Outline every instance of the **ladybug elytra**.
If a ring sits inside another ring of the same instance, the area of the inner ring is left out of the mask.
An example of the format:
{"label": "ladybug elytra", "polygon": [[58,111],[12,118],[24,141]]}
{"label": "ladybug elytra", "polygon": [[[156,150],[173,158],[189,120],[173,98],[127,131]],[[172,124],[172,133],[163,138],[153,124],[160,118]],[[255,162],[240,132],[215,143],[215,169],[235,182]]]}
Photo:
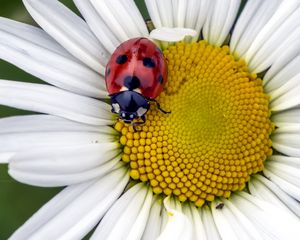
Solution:
{"label": "ladybug elytra", "polygon": [[[151,41],[145,38],[135,38],[126,41],[119,45],[112,55],[106,67],[105,81],[108,92],[111,99],[112,112],[118,114],[121,120],[122,120],[126,123],[135,124],[142,124],[146,121],[145,114],[149,110],[151,101],[157,104],[158,109],[165,113],[168,113],[161,109],[159,103],[154,99],[162,92],[167,80],[167,66],[166,61],[160,49]],[[142,123],[138,122],[133,123],[133,119],[141,119]]]}

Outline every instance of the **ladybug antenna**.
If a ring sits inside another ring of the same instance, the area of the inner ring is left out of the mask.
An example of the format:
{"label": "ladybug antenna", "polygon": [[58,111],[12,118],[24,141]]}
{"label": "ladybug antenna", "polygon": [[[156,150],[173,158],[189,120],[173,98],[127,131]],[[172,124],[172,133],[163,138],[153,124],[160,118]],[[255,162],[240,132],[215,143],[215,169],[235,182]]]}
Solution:
{"label": "ladybug antenna", "polygon": [[143,121],[141,122],[133,122],[132,120],[131,124],[135,132],[139,132],[143,130],[141,129],[137,129],[138,126],[143,125],[146,121],[146,117],[145,116],[141,116],[141,118],[139,118]]}
{"label": "ladybug antenna", "polygon": [[155,103],[158,109],[159,110],[163,113],[165,114],[169,114],[172,112],[170,111],[166,111],[163,109],[161,107],[158,101],[154,99],[148,99],[148,101],[153,102]]}

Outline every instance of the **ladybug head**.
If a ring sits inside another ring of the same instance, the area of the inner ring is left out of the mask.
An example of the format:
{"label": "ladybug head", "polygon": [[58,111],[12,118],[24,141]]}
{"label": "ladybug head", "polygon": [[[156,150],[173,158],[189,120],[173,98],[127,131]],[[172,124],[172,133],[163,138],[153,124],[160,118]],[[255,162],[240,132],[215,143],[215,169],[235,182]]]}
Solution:
{"label": "ladybug head", "polygon": [[112,112],[118,114],[120,118],[121,119],[126,123],[132,123],[134,119],[143,118],[146,113],[149,109],[150,105],[147,99],[136,91],[128,90],[124,91],[122,91],[118,93],[111,95],[111,98]]}

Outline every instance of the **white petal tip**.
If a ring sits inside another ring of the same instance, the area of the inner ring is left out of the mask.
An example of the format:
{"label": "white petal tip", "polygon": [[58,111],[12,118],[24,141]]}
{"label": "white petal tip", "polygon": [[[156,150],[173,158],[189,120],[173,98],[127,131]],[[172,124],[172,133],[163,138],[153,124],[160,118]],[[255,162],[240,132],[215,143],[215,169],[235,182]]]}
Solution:
{"label": "white petal tip", "polygon": [[187,28],[172,28],[163,27],[155,29],[150,33],[150,38],[161,41],[168,42],[191,41],[196,37],[197,37],[197,31]]}
{"label": "white petal tip", "polygon": [[0,153],[0,164],[8,164],[10,159],[12,158],[15,153],[7,152],[9,153]]}

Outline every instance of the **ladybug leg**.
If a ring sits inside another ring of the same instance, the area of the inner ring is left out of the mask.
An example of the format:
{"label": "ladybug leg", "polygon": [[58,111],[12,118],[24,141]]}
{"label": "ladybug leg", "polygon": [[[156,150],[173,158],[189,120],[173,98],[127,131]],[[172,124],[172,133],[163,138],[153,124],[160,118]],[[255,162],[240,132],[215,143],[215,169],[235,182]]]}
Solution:
{"label": "ladybug leg", "polygon": [[172,112],[170,111],[166,111],[163,109],[161,107],[158,101],[154,99],[148,99],[148,101],[153,102],[155,103],[159,111],[160,111],[165,114],[169,114]]}
{"label": "ladybug leg", "polygon": [[142,122],[139,123],[144,124],[146,121],[146,116],[144,115],[140,117],[142,121]]}
{"label": "ladybug leg", "polygon": [[140,132],[141,130],[142,129],[137,129],[138,126],[142,125],[146,122],[146,118],[144,115],[139,118],[143,121],[141,122],[131,122],[131,126],[132,125],[135,132]]}

